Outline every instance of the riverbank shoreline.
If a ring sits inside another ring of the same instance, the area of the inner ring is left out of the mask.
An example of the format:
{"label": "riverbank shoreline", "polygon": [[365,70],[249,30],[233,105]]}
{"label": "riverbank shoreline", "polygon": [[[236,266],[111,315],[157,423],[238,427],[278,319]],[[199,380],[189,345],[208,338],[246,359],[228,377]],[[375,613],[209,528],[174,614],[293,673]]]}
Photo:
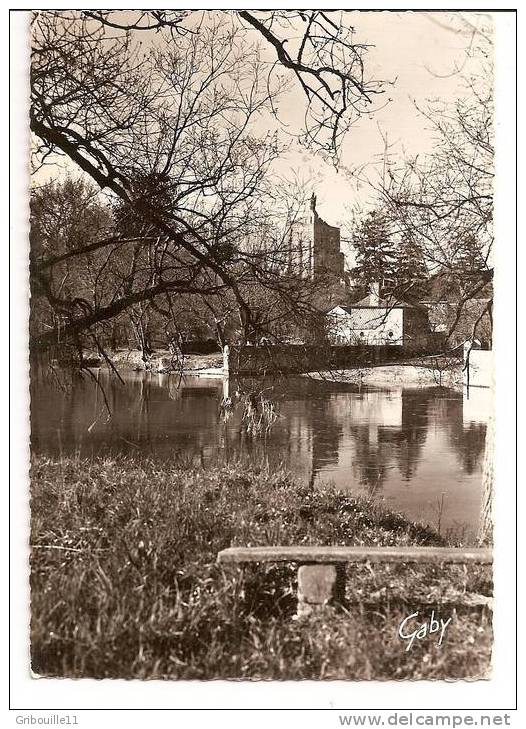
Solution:
{"label": "riverbank shoreline", "polygon": [[[144,362],[142,353],[138,350],[121,350],[110,354],[109,359],[116,368],[125,371],[149,371],[164,374],[194,374],[206,372],[216,376],[223,375],[223,358],[222,353],[201,354],[184,354],[179,360],[168,350],[155,350],[149,360],[148,365]],[[109,366],[104,363],[105,368]]]}
{"label": "riverbank shoreline", "polygon": [[[253,565],[243,571],[219,568],[216,554],[225,547],[286,544],[397,545],[444,545],[444,538],[425,525],[414,523],[370,499],[355,497],[329,487],[313,488],[297,482],[285,471],[230,464],[205,469],[137,457],[55,458],[34,455],[31,470],[31,510],[32,666],[34,673],[47,676],[194,679],[442,679],[488,677],[492,644],[491,615],[488,608],[462,604],[467,592],[491,596],[491,569],[480,565],[467,571],[459,566],[398,566],[352,567],[347,592],[349,610],[330,609],[323,615],[304,621],[295,621],[296,569],[291,565]],[[396,632],[402,620],[417,609],[456,617],[441,647],[430,636],[409,652]]]}
{"label": "riverbank shoreline", "polygon": [[[380,386],[439,386],[457,389],[463,388],[462,363],[444,365],[436,358],[438,362],[423,363],[421,359],[409,363],[380,365],[341,369],[312,371],[295,375],[321,381],[335,383]],[[181,360],[174,360],[168,350],[158,350],[152,356],[147,367],[139,350],[123,350],[110,355],[110,359],[117,369],[125,371],[148,371],[160,374],[173,374],[191,376],[221,378],[226,376],[221,353],[203,354],[184,354]]]}
{"label": "riverbank shoreline", "polygon": [[340,370],[314,371],[301,375],[314,380],[336,383],[345,383],[362,385],[391,386],[438,386],[459,389],[463,388],[462,365],[441,369],[430,366],[423,366],[418,364],[390,365],[381,365],[369,368],[360,368]]}

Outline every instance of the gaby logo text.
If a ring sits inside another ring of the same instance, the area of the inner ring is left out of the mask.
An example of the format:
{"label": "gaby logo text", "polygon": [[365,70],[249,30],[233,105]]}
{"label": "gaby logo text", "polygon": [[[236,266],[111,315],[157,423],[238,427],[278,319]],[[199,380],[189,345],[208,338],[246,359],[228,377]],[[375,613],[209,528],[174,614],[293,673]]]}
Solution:
{"label": "gaby logo text", "polygon": [[401,639],[409,641],[406,648],[406,652],[411,649],[415,641],[423,639],[427,636],[435,633],[439,633],[438,646],[442,644],[445,634],[446,629],[452,621],[451,617],[446,620],[435,618],[435,612],[431,611],[431,617],[423,622],[414,624],[419,615],[418,610],[404,619],[399,625],[398,634]]}

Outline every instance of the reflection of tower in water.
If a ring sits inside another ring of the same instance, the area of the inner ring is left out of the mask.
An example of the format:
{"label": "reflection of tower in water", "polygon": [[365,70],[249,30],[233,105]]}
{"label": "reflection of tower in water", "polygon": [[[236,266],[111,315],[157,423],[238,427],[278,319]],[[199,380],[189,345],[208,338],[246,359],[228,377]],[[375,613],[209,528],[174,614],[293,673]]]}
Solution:
{"label": "reflection of tower in water", "polygon": [[385,438],[385,433],[398,432],[401,426],[402,414],[402,390],[391,390],[388,395],[384,392],[364,392],[354,400],[350,419],[351,423],[350,432],[354,442],[354,455],[352,466],[355,477],[362,486],[366,487],[370,494],[375,494],[381,487],[385,479],[392,460],[392,449],[389,438]]}
{"label": "reflection of tower in water", "polygon": [[406,481],[410,481],[414,476],[421,457],[422,450],[426,441],[429,424],[429,409],[430,403],[436,396],[436,390],[418,389],[420,390],[404,390],[402,394],[402,418],[400,431],[396,435],[397,448],[396,455],[398,467],[400,472]]}
{"label": "reflection of tower in water", "polygon": [[351,432],[354,443],[353,471],[359,483],[371,493],[376,493],[384,484],[390,469],[397,467],[404,480],[409,481],[415,476],[429,428],[429,404],[436,396],[436,391],[423,389],[399,389],[395,391],[383,392],[365,392],[357,400],[353,409]]}
{"label": "reflection of tower in water", "polygon": [[[401,388],[387,392],[369,391],[329,394],[310,400],[307,414],[312,434],[311,467],[310,483],[314,483],[318,474],[323,473],[326,480],[330,480],[330,472],[335,465],[339,471],[342,467],[350,469],[348,486],[352,485],[353,477],[370,492],[376,492],[386,478],[388,468],[392,467],[393,455],[392,442],[399,442],[403,428],[403,403]],[[349,440],[353,445],[350,461]],[[398,434],[393,439],[391,434]]]}

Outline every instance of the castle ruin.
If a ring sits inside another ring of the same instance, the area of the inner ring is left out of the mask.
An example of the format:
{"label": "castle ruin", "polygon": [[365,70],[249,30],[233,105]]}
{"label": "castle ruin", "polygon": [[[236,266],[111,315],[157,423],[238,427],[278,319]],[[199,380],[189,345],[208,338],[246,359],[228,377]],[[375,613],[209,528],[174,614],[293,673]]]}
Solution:
{"label": "castle ruin", "polygon": [[288,251],[288,270],[290,274],[315,281],[325,282],[329,285],[337,284],[345,286],[345,262],[344,255],[340,249],[340,229],[325,222],[318,214],[316,210],[316,195],[312,194],[309,209],[305,215],[292,223],[290,231]]}

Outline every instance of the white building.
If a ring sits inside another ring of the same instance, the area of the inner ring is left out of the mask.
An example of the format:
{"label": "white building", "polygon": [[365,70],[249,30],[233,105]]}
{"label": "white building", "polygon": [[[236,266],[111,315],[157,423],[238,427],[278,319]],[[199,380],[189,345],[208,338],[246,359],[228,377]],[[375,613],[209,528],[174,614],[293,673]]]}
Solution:
{"label": "white building", "polygon": [[328,320],[329,340],[335,345],[389,345],[398,346],[422,343],[429,334],[429,323],[426,308],[390,299],[380,299],[378,292],[379,286],[374,286],[371,294],[358,302],[349,306],[339,304],[327,313]]}

